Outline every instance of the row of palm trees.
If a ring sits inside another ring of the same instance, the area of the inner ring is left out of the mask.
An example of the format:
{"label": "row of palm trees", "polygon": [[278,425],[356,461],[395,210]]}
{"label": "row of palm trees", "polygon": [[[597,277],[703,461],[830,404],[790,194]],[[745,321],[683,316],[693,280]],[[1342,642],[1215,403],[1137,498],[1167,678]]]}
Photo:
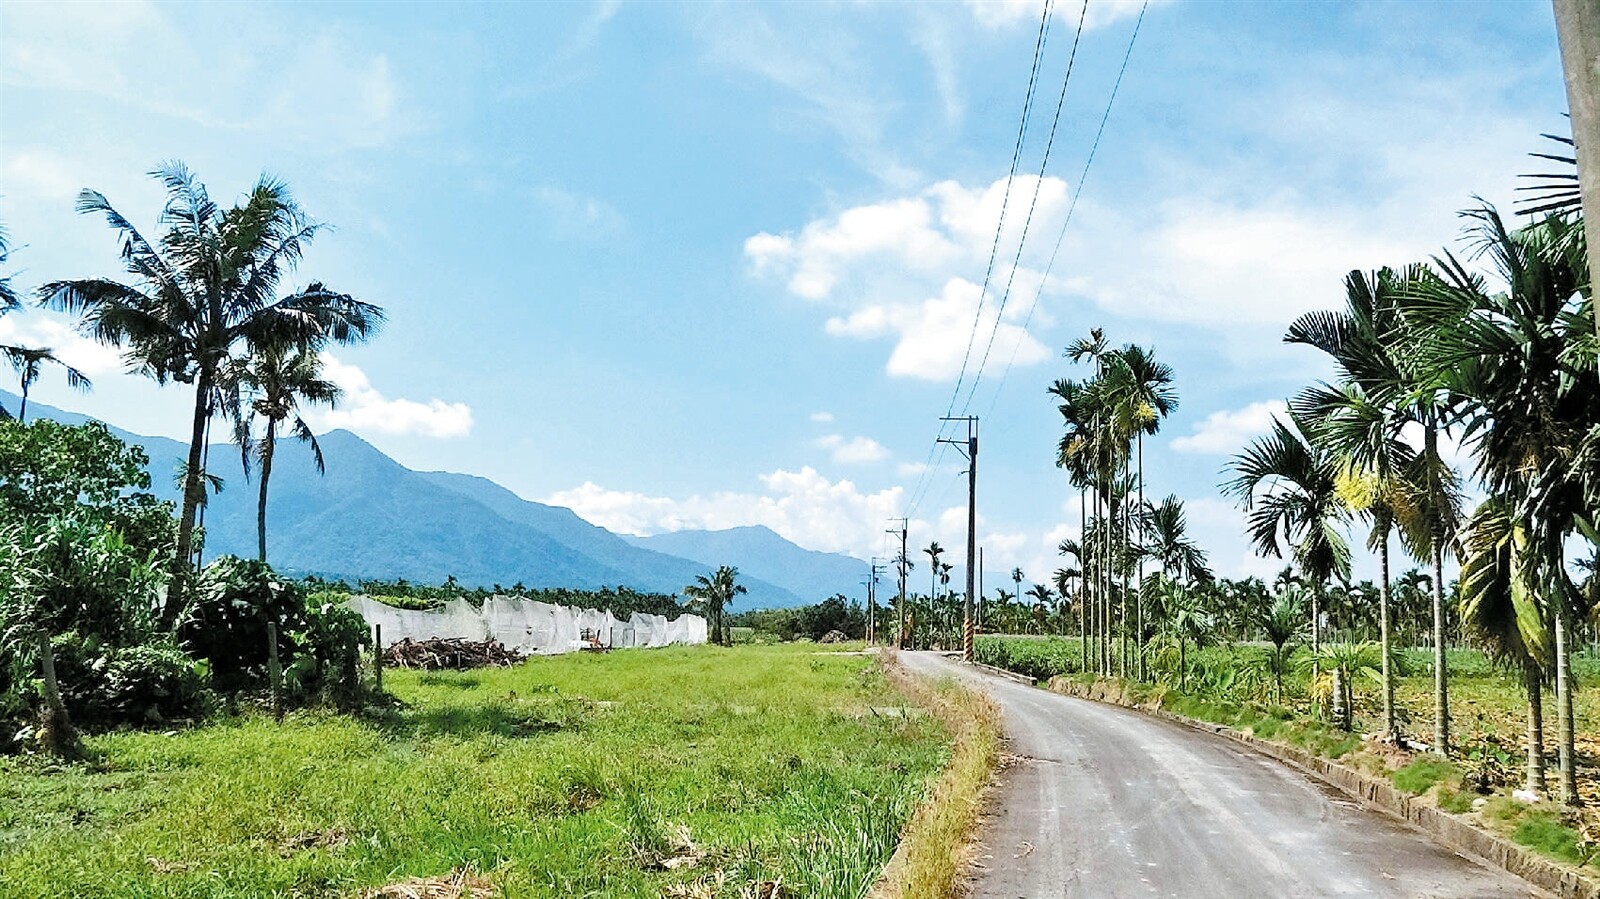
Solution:
{"label": "row of palm trees", "polygon": [[[1259,553],[1290,558],[1313,595],[1312,642],[1317,644],[1321,603],[1331,582],[1349,582],[1351,555],[1346,526],[1360,523],[1380,563],[1378,614],[1383,666],[1383,731],[1398,740],[1390,646],[1392,625],[1391,560],[1394,537],[1406,554],[1431,567],[1435,695],[1433,749],[1449,754],[1450,732],[1443,556],[1453,550],[1462,562],[1459,612],[1464,629],[1492,654],[1518,672],[1526,687],[1529,707],[1527,789],[1544,792],[1541,692],[1553,680],[1559,721],[1560,797],[1577,802],[1569,647],[1572,622],[1587,610],[1566,553],[1578,539],[1600,548],[1595,512],[1600,506],[1600,388],[1582,221],[1575,213],[1558,211],[1520,229],[1510,228],[1493,206],[1483,205],[1464,214],[1469,224],[1468,259],[1446,250],[1428,262],[1348,275],[1342,310],[1307,314],[1293,323],[1284,340],[1317,348],[1333,360],[1336,379],[1308,387],[1290,402],[1288,414],[1232,462],[1235,477],[1224,486],[1248,511],[1249,535]],[[1440,450],[1447,434],[1469,450],[1486,499],[1471,514],[1463,514],[1463,484]],[[1495,282],[1466,263],[1485,262]]]}
{"label": "row of palm trees", "polygon": [[[40,305],[77,316],[79,330],[101,343],[121,349],[128,368],[164,385],[178,382],[193,390],[192,431],[182,477],[179,523],[170,570],[170,587],[158,618],[162,628],[171,630],[183,612],[193,570],[196,528],[210,478],[206,470],[210,426],[219,418],[230,428],[249,472],[252,457],[259,463],[258,534],[260,557],[265,560],[268,485],[276,441],[285,433],[310,441],[320,471],[323,457],[299,411],[304,405],[336,403],[340,391],[321,374],[320,352],[330,345],[363,342],[385,321],[382,309],[317,282],[295,289],[285,283],[322,227],[306,215],[283,182],[264,175],[247,195],[229,207],[211,200],[205,187],[184,164],[171,161],[149,173],[165,188],[166,199],[156,221],[160,232],[152,241],[99,192],[85,189],[77,196],[77,212],[103,217],[117,236],[125,280],[96,277],[53,281],[39,287],[34,297]],[[16,348],[0,348],[22,374],[24,394],[50,353],[23,356]],[[16,308],[20,300],[8,287],[0,295],[0,311]],[[68,368],[69,380],[86,385],[81,373]]]}
{"label": "row of palm trees", "polygon": [[[1057,572],[1058,581],[1078,581],[1084,642],[1093,641],[1093,664],[1100,673],[1148,675],[1146,640],[1154,615],[1163,614],[1172,604],[1147,602],[1153,596],[1174,593],[1159,585],[1211,577],[1203,554],[1188,535],[1181,501],[1172,496],[1155,505],[1145,500],[1144,437],[1158,433],[1162,421],[1178,407],[1173,371],[1148,349],[1132,344],[1113,349],[1102,330],[1096,329],[1067,347],[1065,355],[1073,361],[1094,365],[1094,374],[1081,380],[1059,379],[1050,388],[1065,428],[1057,446],[1056,464],[1065,470],[1080,499],[1080,538],[1061,543],[1059,552],[1074,564]],[[1146,589],[1146,562],[1157,561],[1161,567],[1151,589]],[[1115,639],[1117,635],[1136,635],[1136,639]]]}

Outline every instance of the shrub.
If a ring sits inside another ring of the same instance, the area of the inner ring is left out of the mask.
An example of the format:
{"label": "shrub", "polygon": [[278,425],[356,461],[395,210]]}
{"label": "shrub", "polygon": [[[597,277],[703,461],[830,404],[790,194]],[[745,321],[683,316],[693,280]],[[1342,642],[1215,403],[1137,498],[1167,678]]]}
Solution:
{"label": "shrub", "polygon": [[213,685],[227,693],[266,689],[268,685],[268,621],[277,625],[277,649],[284,676],[284,696],[293,702],[322,698],[345,702],[360,696],[359,661],[362,647],[371,644],[363,618],[318,593],[320,601],[310,603],[297,583],[281,578],[264,562],[223,556],[205,568],[196,582],[194,606],[179,632],[183,643],[195,655],[209,662]]}
{"label": "shrub", "polygon": [[105,670],[106,702],[115,720],[132,724],[160,724],[179,719],[194,719],[203,715],[208,705],[205,684],[206,665],[195,660],[176,646],[164,644],[145,644],[116,651]]}

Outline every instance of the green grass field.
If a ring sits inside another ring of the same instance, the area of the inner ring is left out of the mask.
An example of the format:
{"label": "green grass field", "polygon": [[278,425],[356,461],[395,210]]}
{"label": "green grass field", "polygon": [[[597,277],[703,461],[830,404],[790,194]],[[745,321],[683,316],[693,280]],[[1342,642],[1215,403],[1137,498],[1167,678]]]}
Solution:
{"label": "green grass field", "polygon": [[785,896],[860,897],[892,852],[902,826],[949,754],[949,737],[933,716],[895,714],[905,703],[865,657],[824,652],[808,646],[641,650],[535,659],[517,668],[463,673],[387,672],[387,684],[405,705],[395,714],[370,720],[324,713],[292,714],[280,725],[256,716],[174,733],[120,733],[91,738],[92,761],[58,769],[30,759],[0,759],[0,897],[357,896],[382,885],[470,869],[506,896],[740,896],[753,883],[782,879]]}

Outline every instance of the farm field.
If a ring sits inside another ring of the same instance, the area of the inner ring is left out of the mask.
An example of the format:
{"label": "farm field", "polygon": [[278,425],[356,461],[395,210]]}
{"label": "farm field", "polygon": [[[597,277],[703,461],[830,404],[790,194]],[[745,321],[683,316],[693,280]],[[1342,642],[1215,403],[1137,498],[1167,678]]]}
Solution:
{"label": "farm field", "polygon": [[402,705],[388,714],[354,717],[307,711],[290,714],[281,725],[257,715],[172,733],[114,733],[89,739],[90,762],[59,767],[24,758],[0,758],[0,895],[8,897],[111,896],[410,896],[378,889],[427,878],[462,881],[487,896],[740,896],[763,882],[780,881],[785,896],[859,897],[889,857],[904,823],[949,754],[949,738],[935,717],[900,713],[905,702],[867,657],[789,646],[730,648],[690,647],[537,658],[514,668],[442,673],[387,671],[386,684]]}

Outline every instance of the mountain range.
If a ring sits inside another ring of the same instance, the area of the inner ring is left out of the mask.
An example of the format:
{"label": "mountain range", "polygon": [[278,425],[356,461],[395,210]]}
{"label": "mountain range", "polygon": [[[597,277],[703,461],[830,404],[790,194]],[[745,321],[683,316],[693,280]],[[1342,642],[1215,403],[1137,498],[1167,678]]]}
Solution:
{"label": "mountain range", "polygon": [[[838,593],[860,599],[867,564],[850,556],[805,550],[762,526],[716,531],[683,531],[646,537],[620,536],[585,520],[569,509],[530,501],[486,478],[450,472],[409,470],[348,430],[335,430],[319,436],[327,471],[319,476],[308,445],[292,440],[279,441],[270,485],[268,532],[271,562],[287,572],[353,579],[406,579],[416,583],[441,583],[451,575],[466,587],[521,583],[531,587],[595,588],[625,585],[641,591],[675,593],[717,565],[735,565],[749,591],[734,608],[779,608],[811,603]],[[256,485],[245,477],[237,447],[223,443],[209,448],[208,470],[223,479],[224,489],[209,498],[204,514],[206,557],[256,555]],[[141,446],[149,456],[153,493],[176,501],[180,492],[177,481],[188,447],[175,439],[137,435],[106,422],[120,439]],[[28,414],[73,424],[88,420],[86,416],[30,402]],[[15,411],[19,398],[0,389],[0,405]]]}

